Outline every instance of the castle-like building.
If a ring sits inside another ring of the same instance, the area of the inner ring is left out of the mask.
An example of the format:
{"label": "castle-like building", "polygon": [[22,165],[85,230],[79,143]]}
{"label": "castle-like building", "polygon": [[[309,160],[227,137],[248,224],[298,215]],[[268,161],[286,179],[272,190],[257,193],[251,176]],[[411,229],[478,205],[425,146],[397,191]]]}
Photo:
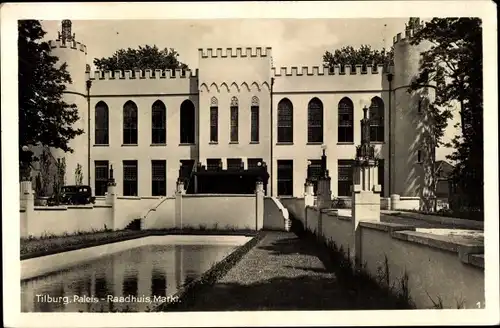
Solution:
{"label": "castle-like building", "polygon": [[424,138],[427,128],[426,107],[434,98],[434,87],[425,86],[413,93],[408,93],[408,87],[419,70],[419,55],[430,47],[429,43],[409,44],[414,31],[410,28],[394,37],[394,65],[388,68],[381,66],[276,68],[272,66],[272,48],[199,49],[198,68],[194,70],[156,70],[115,72],[89,71],[86,45],[76,41],[71,31],[71,21],[64,20],[57,40],[50,42],[53,54],[59,57],[60,63],[66,62],[72,79],[65,93],[65,101],[78,105],[80,120],[75,124],[86,132],[70,142],[75,153],[54,153],[55,157],[65,156],[67,165],[66,184],[75,184],[74,169],[81,164],[85,183],[89,183],[97,195],[105,194],[109,167],[113,166],[118,194],[125,196],[141,196],[174,195],[181,165],[188,169],[199,162],[208,168],[253,168],[266,165],[270,177],[267,189],[267,195],[302,197],[309,164],[312,172],[319,165],[322,149],[326,148],[333,196],[349,195],[352,182],[351,164],[361,137],[361,122],[364,107],[368,107],[371,124],[371,140],[380,159],[378,179],[382,187],[382,195],[422,196],[425,191],[425,163],[435,150],[425,145]]}

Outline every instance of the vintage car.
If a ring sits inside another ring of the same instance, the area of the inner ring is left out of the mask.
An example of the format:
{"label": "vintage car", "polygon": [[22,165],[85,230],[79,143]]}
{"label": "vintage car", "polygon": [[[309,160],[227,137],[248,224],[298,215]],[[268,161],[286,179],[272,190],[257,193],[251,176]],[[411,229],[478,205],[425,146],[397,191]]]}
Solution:
{"label": "vintage car", "polygon": [[[60,204],[69,205],[83,205],[93,203],[95,203],[95,197],[92,196],[92,190],[90,186],[84,185],[66,185],[61,188]],[[56,201],[53,196],[51,200],[51,203]]]}

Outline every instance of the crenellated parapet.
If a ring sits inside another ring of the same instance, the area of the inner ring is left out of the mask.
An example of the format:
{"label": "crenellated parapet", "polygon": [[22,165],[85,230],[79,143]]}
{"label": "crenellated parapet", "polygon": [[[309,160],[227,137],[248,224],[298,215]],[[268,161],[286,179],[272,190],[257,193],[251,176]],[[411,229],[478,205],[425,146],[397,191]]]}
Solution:
{"label": "crenellated parapet", "polygon": [[258,57],[271,57],[272,50],[271,47],[249,47],[243,48],[240,47],[236,48],[216,48],[198,49],[199,54],[200,58],[235,58]]}
{"label": "crenellated parapet", "polygon": [[86,45],[81,43],[74,40],[71,40],[60,39],[56,40],[50,40],[49,43],[51,49],[56,48],[70,49],[74,49],[84,53],[87,54],[87,49]]}
{"label": "crenellated parapet", "polygon": [[119,70],[113,71],[104,71],[98,70],[91,72],[90,77],[91,80],[109,80],[152,79],[179,79],[194,78],[198,77],[198,69],[192,70],[174,69],[176,70],[163,70],[157,69],[155,70],[148,69],[144,70],[127,70],[123,71]]}
{"label": "crenellated parapet", "polygon": [[314,76],[337,75],[370,75],[381,74],[385,72],[384,65],[358,65],[354,66],[348,65],[340,66],[342,65],[336,65],[331,68],[327,66],[319,67],[320,66],[307,67],[305,66],[300,68],[296,67],[282,67],[278,69],[274,67],[272,68],[273,76]]}

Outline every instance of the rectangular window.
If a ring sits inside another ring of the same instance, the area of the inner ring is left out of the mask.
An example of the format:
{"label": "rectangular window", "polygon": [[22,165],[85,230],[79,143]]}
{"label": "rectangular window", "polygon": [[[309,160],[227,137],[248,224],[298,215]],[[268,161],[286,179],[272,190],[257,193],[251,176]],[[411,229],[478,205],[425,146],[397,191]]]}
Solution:
{"label": "rectangular window", "polygon": [[95,189],[94,191],[96,196],[104,196],[107,191],[108,178],[109,166],[109,162],[107,161],[95,161]]}
{"label": "rectangular window", "polygon": [[[261,166],[262,168],[263,160],[262,158],[250,158],[247,160],[247,164],[248,170],[259,169]],[[259,165],[260,162],[260,167]]]}
{"label": "rectangular window", "polygon": [[217,171],[221,169],[222,167],[222,163],[221,159],[207,159],[207,171]]}
{"label": "rectangular window", "polygon": [[422,152],[423,151],[419,150],[417,152],[417,163],[422,163]]}
{"label": "rectangular window", "polygon": [[233,142],[238,142],[238,107],[231,107],[230,109],[231,119],[231,123],[230,130],[231,128],[230,137],[230,141]]}
{"label": "rectangular window", "polygon": [[123,196],[138,196],[138,165],[137,160],[124,160],[123,163]]}
{"label": "rectangular window", "polygon": [[238,170],[242,169],[242,163],[243,163],[241,159],[227,159],[227,169],[230,170]]}
{"label": "rectangular window", "polygon": [[351,196],[351,187],[353,184],[353,170],[352,166],[353,164],[353,160],[338,160],[338,196]]}
{"label": "rectangular window", "polygon": [[278,196],[293,196],[293,160],[277,160],[277,178]]}
{"label": "rectangular window", "polygon": [[259,106],[252,106],[251,109],[251,142],[255,142],[255,143],[259,142]]}
{"label": "rectangular window", "polygon": [[166,113],[163,108],[158,108],[154,107],[152,114],[152,144],[166,144],[166,119],[165,115]]}
{"label": "rectangular window", "polygon": [[307,173],[308,174],[308,178],[312,181],[314,188],[314,193],[317,194],[317,190],[318,180],[321,174],[321,159],[311,159],[313,160],[309,160],[311,164],[309,165]]}
{"label": "rectangular window", "polygon": [[211,107],[210,110],[210,142],[214,143],[218,142],[218,107]]}
{"label": "rectangular window", "polygon": [[166,196],[166,160],[152,160],[152,196]]}

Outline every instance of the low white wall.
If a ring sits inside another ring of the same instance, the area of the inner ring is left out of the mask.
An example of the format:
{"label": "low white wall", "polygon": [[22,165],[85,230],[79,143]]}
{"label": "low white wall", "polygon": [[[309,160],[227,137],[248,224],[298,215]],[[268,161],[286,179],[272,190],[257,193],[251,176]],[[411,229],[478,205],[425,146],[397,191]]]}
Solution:
{"label": "low white wall", "polygon": [[[332,240],[338,248],[342,247],[345,255],[359,254],[359,262],[366,265],[367,272],[376,279],[382,279],[381,275],[385,270],[385,260],[386,256],[389,281],[396,291],[401,290],[401,282],[405,272],[408,277],[409,296],[418,309],[433,308],[433,301],[437,303],[441,302],[444,308],[454,309],[458,307],[477,308],[477,303],[484,307],[485,294],[484,279],[484,242],[481,238],[461,237],[455,229],[453,234],[448,234],[439,229],[440,233],[418,230],[406,224],[365,221],[359,223],[357,234],[360,238],[354,238],[354,225],[352,219],[341,210],[324,210],[320,213],[316,208],[309,206],[305,208],[306,215],[300,216],[300,209],[296,208],[299,202],[285,199],[284,204],[305,227],[328,240]],[[480,225],[476,223],[476,228]]]}
{"label": "low white wall", "polygon": [[321,217],[322,221],[322,234],[327,240],[331,240],[335,242],[340,249],[341,245],[345,252],[352,252],[354,248],[353,225],[352,221],[350,217],[340,216],[334,211],[330,212],[323,212]]}
{"label": "low white wall", "polygon": [[143,220],[142,229],[169,229],[175,227],[175,198],[163,198],[161,202],[148,213]]}
{"label": "low white wall", "polygon": [[361,261],[367,265],[368,272],[373,276],[377,276],[381,269],[385,272],[385,260],[386,256],[389,272],[389,282],[399,289],[405,271],[408,276],[408,286],[411,299],[419,309],[433,308],[433,301],[437,303],[441,298],[444,308],[456,308],[460,304],[467,308],[477,308],[477,303],[484,304],[484,269],[465,263],[468,260],[462,260],[458,250],[467,246],[457,242],[446,241],[434,235],[411,231],[400,231],[382,230],[388,226],[380,223],[368,224],[361,222]]}
{"label": "low white wall", "polygon": [[196,228],[203,226],[208,229],[217,227],[219,229],[231,228],[238,229],[256,229],[256,195],[210,195],[204,194],[202,195],[182,195],[182,227],[189,227]]}
{"label": "low white wall", "polygon": [[283,205],[289,212],[292,216],[299,220],[304,224],[305,214],[305,207],[304,198],[280,198],[280,201]]}
{"label": "low white wall", "polygon": [[132,197],[120,196],[116,198],[114,207],[115,211],[115,218],[114,229],[116,230],[123,229],[133,220],[141,218],[151,208],[157,203],[161,201],[161,197]]}
{"label": "low white wall", "polygon": [[306,215],[304,228],[305,227],[314,233],[318,233],[318,223],[320,214],[318,210],[314,207],[312,207],[308,206],[307,208],[306,206]]}
{"label": "low white wall", "polygon": [[[102,230],[106,228],[113,229],[112,215],[111,214],[112,208],[109,206],[71,206],[67,207],[63,206],[53,207],[35,207],[33,212],[31,212],[28,220],[24,220],[26,226],[21,228],[22,237],[31,236],[38,237],[46,235],[55,235],[72,234],[78,232],[88,232],[96,230]],[[26,217],[26,213],[21,213],[23,215]]]}
{"label": "low white wall", "polygon": [[285,230],[286,221],[290,220],[288,211],[278,199],[274,197],[264,197],[264,217],[263,228],[269,230]]}

